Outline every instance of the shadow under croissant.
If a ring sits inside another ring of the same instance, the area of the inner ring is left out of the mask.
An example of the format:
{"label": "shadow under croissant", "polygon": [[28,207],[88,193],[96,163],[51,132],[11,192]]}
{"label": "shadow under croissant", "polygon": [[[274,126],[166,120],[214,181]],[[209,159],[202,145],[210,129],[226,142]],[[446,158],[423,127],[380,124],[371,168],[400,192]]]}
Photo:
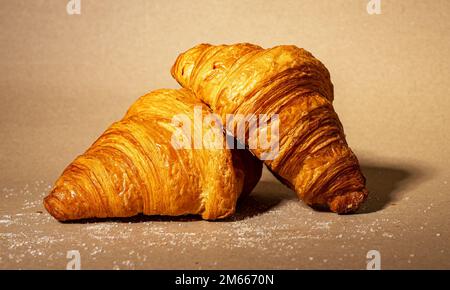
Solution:
{"label": "shadow under croissant", "polygon": [[363,162],[361,164],[361,169],[366,179],[366,185],[369,192],[368,198],[357,212],[357,214],[366,214],[379,211],[390,205],[395,205],[395,202],[399,201],[404,194],[406,188],[421,181],[426,176],[425,172],[429,172],[429,170],[426,171],[417,167],[405,164],[399,165],[389,165],[367,164]]}
{"label": "shadow under croissant", "polygon": [[[356,214],[367,214],[376,212],[385,208],[389,205],[395,205],[401,198],[406,193],[406,189],[423,181],[433,171],[429,168],[420,168],[415,165],[403,164],[379,164],[375,163],[361,162],[361,169],[366,179],[366,186],[369,192],[369,195]],[[247,204],[242,204],[241,213],[238,208],[235,216],[228,218],[234,220],[238,220],[254,216],[269,210],[285,199],[293,199],[297,200],[296,194],[278,181],[274,180],[269,182],[263,181],[259,183]],[[325,212],[331,214],[328,209],[318,208],[312,208],[318,212]],[[260,209],[255,209],[252,215],[254,205]],[[264,195],[258,194],[258,191],[262,191]],[[273,199],[267,199],[268,196]]]}
{"label": "shadow under croissant", "polygon": [[222,220],[216,220],[219,222],[227,222],[238,221],[253,217],[266,212],[277,206],[281,201],[289,199],[297,199],[294,192],[283,185],[279,182],[274,180],[275,181],[260,181],[253,191],[251,195],[243,199],[238,201],[236,212],[234,215]]}

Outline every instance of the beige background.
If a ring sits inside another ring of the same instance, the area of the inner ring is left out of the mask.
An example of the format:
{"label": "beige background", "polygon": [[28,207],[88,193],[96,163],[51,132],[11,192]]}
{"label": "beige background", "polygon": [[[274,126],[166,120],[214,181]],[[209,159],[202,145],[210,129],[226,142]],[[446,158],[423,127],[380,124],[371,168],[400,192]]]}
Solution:
{"label": "beige background", "polygon": [[[367,250],[380,250],[382,268],[450,268],[449,126],[450,122],[450,54],[450,2],[445,0],[405,1],[382,0],[382,15],[370,15],[365,11],[368,0],[224,1],[130,1],[82,0],[81,15],[67,16],[65,0],[13,1],[1,0],[0,5],[0,186],[0,268],[66,268],[68,250],[80,250],[82,268],[343,268],[365,269]],[[360,214],[347,216],[315,212],[298,202],[294,194],[279,184],[266,171],[253,197],[242,204],[235,218],[222,222],[205,222],[200,220],[155,218],[83,224],[61,224],[52,219],[42,207],[41,200],[64,167],[78,154],[82,153],[111,122],[120,118],[135,99],[150,90],[177,85],[168,72],[178,53],[201,42],[221,43],[252,42],[267,47],[279,44],[294,44],[309,50],[329,67],[335,87],[335,107],[345,127],[349,143],[360,159],[371,195]]]}

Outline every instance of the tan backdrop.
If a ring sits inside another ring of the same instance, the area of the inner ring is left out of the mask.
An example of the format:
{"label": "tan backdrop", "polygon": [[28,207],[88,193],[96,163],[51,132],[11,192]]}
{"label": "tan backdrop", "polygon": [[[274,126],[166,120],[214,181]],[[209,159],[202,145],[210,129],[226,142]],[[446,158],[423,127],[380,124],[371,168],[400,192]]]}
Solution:
{"label": "tan backdrop", "polygon": [[[81,0],[81,15],[67,15],[66,0],[16,1],[1,0],[0,5],[0,174],[0,268],[66,268],[68,250],[79,250],[82,268],[365,268],[367,251],[380,251],[382,268],[450,268],[449,226],[450,214],[449,139],[450,107],[449,57],[450,41],[450,2],[445,0],[381,0],[381,15],[369,15],[366,9],[368,0],[222,1],[131,1]],[[266,171],[253,197],[241,205],[236,217],[226,222],[212,222],[149,218],[144,220],[112,221],[90,224],[59,224],[42,209],[41,200],[66,165],[78,154],[82,153],[110,123],[122,117],[129,105],[139,96],[153,89],[178,86],[168,72],[178,53],[200,42],[222,43],[251,42],[267,47],[279,44],[294,44],[309,50],[329,67],[335,87],[335,107],[344,125],[349,143],[360,158],[371,195],[361,214],[346,216],[315,212],[298,202],[294,194],[279,184]]]}

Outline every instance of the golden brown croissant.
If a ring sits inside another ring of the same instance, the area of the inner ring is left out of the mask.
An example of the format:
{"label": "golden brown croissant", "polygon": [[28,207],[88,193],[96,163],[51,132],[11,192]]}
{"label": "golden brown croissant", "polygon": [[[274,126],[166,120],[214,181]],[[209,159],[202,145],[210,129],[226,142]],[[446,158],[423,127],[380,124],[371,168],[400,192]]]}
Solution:
{"label": "golden brown croissant", "polygon": [[[195,94],[211,107],[213,111],[221,116],[222,122],[226,123],[230,114],[243,116],[264,114],[269,115],[278,114],[278,124],[279,150],[272,160],[265,160],[265,164],[281,181],[293,189],[310,206],[329,209],[338,213],[354,212],[364,200],[368,194],[357,158],[347,145],[342,126],[333,108],[333,88],[328,71],[325,66],[310,53],[295,46],[279,46],[266,50],[257,45],[243,44],[214,46],[207,44],[202,44],[190,49],[178,57],[171,71],[174,78],[184,87],[193,90]],[[244,124],[247,134],[240,137],[236,135],[237,126],[241,126],[243,122],[234,122],[229,129],[241,141],[247,145],[254,140],[249,135],[249,123]],[[263,150],[257,146],[249,149],[262,160]],[[256,129],[257,136],[269,132],[268,126],[263,126]]]}
{"label": "golden brown croissant", "polygon": [[[44,199],[44,204],[49,213],[61,221],[89,218],[127,217],[142,213],[146,215],[174,215],[197,214],[206,219],[215,219],[224,218],[234,213],[236,202],[241,193],[246,194],[252,190],[261,176],[262,163],[245,150],[213,149],[178,149],[170,143],[176,129],[180,129],[171,120],[176,115],[183,114],[192,120],[194,106],[200,106],[203,114],[209,113],[210,109],[195,97],[189,90],[158,90],[143,96],[134,103],[122,120],[111,125],[85,153],[77,158],[66,168],[49,195]],[[215,128],[210,124],[196,124],[198,130],[191,130],[196,134],[206,135]],[[181,137],[188,137],[189,132],[181,131]],[[203,138],[204,147],[210,140]]]}

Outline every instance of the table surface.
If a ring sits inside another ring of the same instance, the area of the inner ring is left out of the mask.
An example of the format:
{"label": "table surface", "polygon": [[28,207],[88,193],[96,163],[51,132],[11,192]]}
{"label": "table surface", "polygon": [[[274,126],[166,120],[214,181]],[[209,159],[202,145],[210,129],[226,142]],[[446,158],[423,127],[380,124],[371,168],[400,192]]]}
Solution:
{"label": "table surface", "polygon": [[[450,268],[450,167],[449,131],[450,117],[450,45],[449,0],[381,1],[382,14],[370,16],[366,10],[367,0],[353,1],[241,1],[82,1],[81,15],[66,14],[66,0],[0,2],[0,76],[0,173],[0,268],[66,268],[68,250],[80,251],[81,268],[148,269],[188,268],[201,269],[261,268],[268,269],[343,268],[366,269],[368,250],[379,250],[381,257],[381,267],[385,269],[414,268]],[[309,50],[329,68],[335,88],[335,107],[345,128],[348,142],[359,158],[370,189],[370,197],[358,214],[341,216],[330,213],[313,211],[298,200],[293,192],[283,186],[266,171],[253,194],[239,205],[236,215],[225,221],[209,222],[190,217],[171,218],[146,217],[86,223],[59,223],[46,213],[41,200],[67,164],[86,149],[107,126],[121,117],[136,98],[153,89],[178,86],[168,72],[178,53],[200,42],[221,43],[252,42],[268,47],[280,44],[294,44]]]}

